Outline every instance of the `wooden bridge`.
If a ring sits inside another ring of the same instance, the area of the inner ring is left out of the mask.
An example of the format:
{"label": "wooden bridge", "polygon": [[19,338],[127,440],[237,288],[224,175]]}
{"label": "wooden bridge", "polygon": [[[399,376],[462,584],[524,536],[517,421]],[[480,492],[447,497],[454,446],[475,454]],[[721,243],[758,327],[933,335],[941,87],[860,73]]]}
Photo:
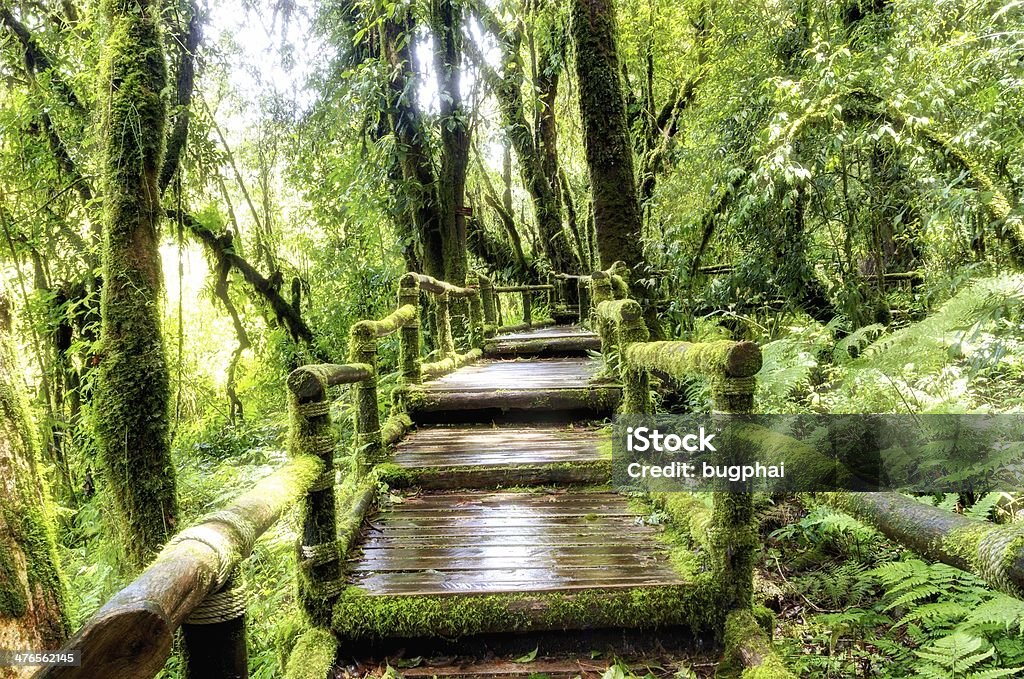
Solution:
{"label": "wooden bridge", "polygon": [[[64,647],[83,651],[81,667],[48,668],[43,677],[153,677],[170,655],[175,632],[182,630],[189,678],[246,677],[245,598],[235,573],[261,535],[290,505],[300,505],[304,524],[297,554],[298,598],[312,629],[297,644],[288,665],[288,677],[326,677],[340,645],[391,638],[462,637],[491,632],[680,626],[726,644],[720,675],[755,669],[759,676],[789,677],[751,614],[753,568],[759,542],[749,492],[713,493],[710,504],[694,496],[627,498],[610,489],[610,437],[604,424],[613,413],[650,413],[652,375],[666,389],[680,379],[707,379],[716,412],[751,412],[761,351],[752,342],[652,342],[617,266],[585,276],[557,276],[547,285],[499,287],[481,273],[471,286],[458,286],[410,272],[400,280],[397,310],[381,320],[359,322],[352,328],[349,363],[305,366],[289,375],[291,461],[221,510],[174,537],[150,567],[106,604]],[[842,508],[876,523],[881,504],[910,503],[917,514],[941,511],[885,492],[841,499]],[[352,444],[339,446],[340,426],[331,419],[332,386],[348,385],[355,404]],[[396,357],[401,381],[382,408],[377,376],[389,371],[383,357]],[[936,530],[992,531],[978,521],[934,515]],[[644,521],[656,504],[678,527],[673,539]],[[989,581],[1007,591],[1024,583],[1024,568],[998,571]],[[963,568],[965,555],[944,552],[929,538],[923,553]],[[499,324],[513,310],[522,312],[522,323]],[[545,302],[551,318],[535,318],[533,310]]]}

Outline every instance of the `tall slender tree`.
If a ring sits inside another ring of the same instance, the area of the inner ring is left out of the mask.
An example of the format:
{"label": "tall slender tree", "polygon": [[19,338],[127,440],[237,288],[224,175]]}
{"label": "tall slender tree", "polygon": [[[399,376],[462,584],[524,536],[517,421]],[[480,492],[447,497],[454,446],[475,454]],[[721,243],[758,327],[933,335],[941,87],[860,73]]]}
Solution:
{"label": "tall slender tree", "polygon": [[596,244],[602,269],[618,261],[624,262],[632,272],[631,290],[644,309],[645,320],[654,338],[664,335],[653,301],[653,290],[642,282],[650,278],[643,251],[642,234],[642,212],[637,192],[631,141],[627,119],[618,52],[616,16],[613,0],[572,0],[569,33],[574,44],[578,100],[583,126],[583,137],[590,180]]}
{"label": "tall slender tree", "polygon": [[162,94],[168,80],[159,26],[160,6],[155,0],[106,0],[102,6],[109,26],[101,64],[104,220],[102,315],[100,362],[94,401],[97,440],[113,516],[121,536],[124,555],[129,565],[140,568],[172,531],[176,518],[175,477],[170,457],[168,434],[169,371],[162,342],[160,301],[162,276],[158,231],[161,210],[159,182],[167,114]]}
{"label": "tall slender tree", "polygon": [[[37,470],[37,444],[19,384],[23,374],[16,362],[9,335],[10,327],[5,300],[0,296],[0,493],[3,499],[0,503],[0,649],[52,649],[58,647],[68,632],[63,606],[63,585],[59,573],[54,532],[48,510],[48,501]],[[28,676],[33,668],[12,669],[12,677]]]}

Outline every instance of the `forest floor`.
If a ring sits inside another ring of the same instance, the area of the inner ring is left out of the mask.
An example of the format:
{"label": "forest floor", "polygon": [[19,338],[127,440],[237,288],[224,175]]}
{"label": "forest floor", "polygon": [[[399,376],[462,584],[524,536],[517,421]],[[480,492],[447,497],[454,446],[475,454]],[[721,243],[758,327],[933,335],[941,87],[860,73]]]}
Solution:
{"label": "forest floor", "polygon": [[456,642],[425,641],[389,644],[366,655],[345,658],[346,664],[335,668],[335,677],[402,677],[409,679],[440,677],[546,679],[624,679],[628,677],[693,679],[713,676],[719,652],[704,640],[695,639],[688,629],[669,628],[654,633],[622,630],[600,630],[577,632],[479,636]]}

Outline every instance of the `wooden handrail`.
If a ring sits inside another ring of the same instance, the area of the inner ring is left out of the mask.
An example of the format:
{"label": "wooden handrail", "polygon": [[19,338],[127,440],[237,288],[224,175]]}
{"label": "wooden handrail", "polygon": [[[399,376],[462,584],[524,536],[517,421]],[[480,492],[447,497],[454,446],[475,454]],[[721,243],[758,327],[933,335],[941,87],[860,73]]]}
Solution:
{"label": "wooden handrail", "polygon": [[[624,414],[649,414],[654,411],[650,395],[650,371],[659,371],[675,378],[693,375],[707,378],[712,388],[713,410],[726,413],[751,413],[754,405],[755,375],[761,367],[761,351],[754,343],[725,341],[704,343],[674,342],[650,342],[639,303],[631,299],[615,299],[614,274],[602,271],[591,274],[592,297],[596,305],[596,322],[607,367],[611,355],[618,355],[617,373],[623,387],[621,409]],[[757,539],[751,495],[742,487],[734,487],[732,492],[714,492],[710,532],[715,536],[710,550],[713,578],[721,593],[721,600],[725,610],[747,610],[751,606],[753,589],[753,568]],[[745,462],[743,449],[731,452],[730,463]]]}
{"label": "wooden handrail", "polygon": [[447,293],[453,297],[469,297],[478,294],[478,289],[473,286],[458,286],[426,275],[413,272],[410,272],[403,275],[403,279],[410,280],[415,280],[418,284],[421,290],[437,295]]}
{"label": "wooden handrail", "polygon": [[234,568],[250,555],[256,542],[287,508],[301,499],[323,471],[323,462],[310,455],[295,459],[259,482],[224,508],[175,536],[142,574],[108,601],[63,647],[82,651],[82,664],[77,667],[49,667],[39,672],[38,677],[66,679],[142,679],[155,676],[170,656],[175,632],[207,597],[225,585]]}
{"label": "wooden handrail", "polygon": [[301,399],[309,399],[316,395],[325,386],[334,386],[358,382],[369,379],[373,376],[373,370],[371,366],[364,364],[315,364],[300,367],[293,371],[287,379],[287,386],[295,396]]}
{"label": "wooden handrail", "polygon": [[537,285],[503,286],[495,286],[493,289],[495,293],[517,293],[530,292],[553,291],[555,290],[555,286],[550,284],[539,284]]}
{"label": "wooden handrail", "polygon": [[387,316],[378,320],[366,320],[360,321],[353,325],[351,332],[353,336],[380,338],[390,335],[418,319],[418,311],[414,305],[408,304],[400,307]]}

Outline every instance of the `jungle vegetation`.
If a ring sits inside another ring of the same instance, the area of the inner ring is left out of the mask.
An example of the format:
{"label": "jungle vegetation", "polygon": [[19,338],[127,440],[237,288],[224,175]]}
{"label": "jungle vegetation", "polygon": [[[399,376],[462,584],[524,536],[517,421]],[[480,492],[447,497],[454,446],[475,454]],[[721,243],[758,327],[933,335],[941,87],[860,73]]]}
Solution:
{"label": "jungle vegetation", "polygon": [[[392,311],[398,276],[412,270],[461,285],[477,269],[509,284],[545,282],[551,273],[585,274],[622,261],[653,338],[750,339],[763,347],[755,408],[766,413],[1020,413],[1024,398],[1024,4],[1018,0],[386,0],[204,2],[200,0],[0,0],[0,632],[0,642],[55,646],[138,573],[175,531],[221,505],[286,460],[286,375],[297,366],[348,356],[351,325]],[[925,560],[811,496],[763,502],[755,600],[767,610],[783,661],[799,676],[1010,676],[1024,671],[1024,601],[995,591],[974,575]],[[268,584],[250,606],[250,675],[278,676],[305,623],[296,602],[293,517],[276,525],[245,566],[250,580]],[[1000,525],[1024,522],[1024,492],[981,492],[918,499]],[[337,403],[345,445],[353,440],[350,405]],[[705,675],[680,660],[677,677]],[[381,375],[382,400],[399,379]],[[686,398],[700,404],[709,397],[696,387]],[[176,657],[163,676],[181,676]]]}

